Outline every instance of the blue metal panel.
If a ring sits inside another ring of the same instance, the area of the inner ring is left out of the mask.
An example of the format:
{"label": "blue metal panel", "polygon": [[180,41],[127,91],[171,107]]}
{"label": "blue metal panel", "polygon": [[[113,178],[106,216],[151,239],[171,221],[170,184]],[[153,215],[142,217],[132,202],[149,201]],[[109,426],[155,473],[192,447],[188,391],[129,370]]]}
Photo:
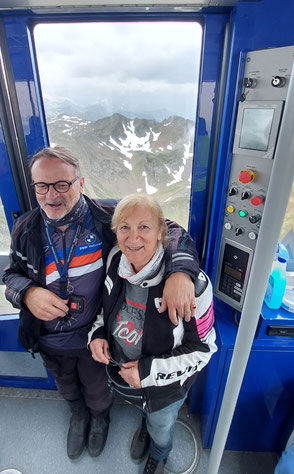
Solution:
{"label": "blue metal panel", "polygon": [[[268,337],[265,333],[265,329],[273,314],[266,320],[261,320],[257,335],[254,343],[226,445],[227,449],[274,451],[280,449],[283,432],[288,419],[293,411],[293,403],[294,381],[293,376],[294,342],[292,337]],[[217,177],[216,181],[207,258],[207,267],[210,275],[215,276],[221,228],[224,210],[224,201],[231,159],[232,142],[237,104],[244,63],[243,59],[247,51],[294,44],[294,31],[291,25],[294,12],[293,0],[287,0],[280,7],[271,0],[263,0],[255,3],[239,2],[234,11],[232,18],[232,34],[223,119],[219,149]],[[206,448],[211,447],[221,402],[231,360],[235,337],[228,329],[230,325],[236,333],[237,328],[230,321],[231,308],[227,305],[227,313],[216,305],[216,314],[220,355],[217,366],[209,365],[204,398],[206,398],[205,413],[209,413],[204,426],[203,441]],[[283,324],[293,325],[293,321],[283,315]],[[216,386],[220,388],[218,394]]]}
{"label": "blue metal panel", "polygon": [[[293,375],[294,353],[294,341],[292,341],[292,348],[286,349],[273,349],[268,350],[258,344],[254,344],[249,360],[240,394],[225,449],[233,449],[253,451],[278,451],[284,428],[293,409],[294,380]],[[260,368],[256,375],[256,367]],[[228,351],[230,357],[233,351]]]}
{"label": "blue metal panel", "polygon": [[22,124],[27,146],[28,155],[31,156],[36,152],[48,144],[47,133],[44,124],[44,120],[41,120],[41,107],[39,91],[36,81],[36,70],[32,61],[31,47],[29,26],[29,18],[25,17],[15,17],[5,17],[4,24],[6,32],[7,44],[11,61],[20,111]]}
{"label": "blue metal panel", "polygon": [[[225,449],[257,451],[276,451],[280,449],[280,444],[287,421],[293,410],[294,381],[293,374],[294,352],[294,338],[274,337],[268,337],[264,339],[255,339],[228,438]],[[191,399],[191,408],[193,412],[200,413],[202,421],[202,439],[204,448],[211,448],[225,385],[233,352],[233,347],[237,331],[237,327],[230,321],[225,313],[219,314],[216,324],[218,352],[207,367],[206,373],[200,374],[193,387]],[[205,376],[205,384],[201,378]],[[258,374],[255,372],[258,366]]]}
{"label": "blue metal panel", "polygon": [[207,208],[207,196],[209,184],[209,175],[211,156],[213,144],[213,136],[216,112],[215,105],[217,102],[218,86],[219,84],[225,26],[229,19],[229,15],[207,15],[205,19],[201,73],[199,84],[199,90],[196,137],[195,138],[194,159],[192,176],[191,199],[189,230],[196,243],[199,254],[202,247],[203,230]]}
{"label": "blue metal panel", "polygon": [[[1,351],[13,351],[26,352],[19,342],[17,335],[18,331],[19,317],[18,315],[0,315],[0,347]],[[27,388],[56,389],[55,382],[51,374],[47,371],[47,377],[37,377],[0,375],[0,386],[10,386]]]}
{"label": "blue metal panel", "polygon": [[232,138],[238,98],[238,91],[240,87],[238,80],[242,75],[242,57],[250,50],[284,46],[294,44],[294,33],[292,21],[294,13],[294,4],[292,0],[285,0],[282,6],[279,6],[271,0],[262,0],[258,2],[239,2],[233,11],[232,20],[232,33],[231,44],[223,119],[218,158],[218,167],[210,229],[210,237],[207,255],[207,271],[214,279],[219,248],[219,235],[221,231],[222,220],[224,209],[224,202],[223,198],[228,181],[228,176],[231,160]]}
{"label": "blue metal panel", "polygon": [[11,211],[19,211],[20,209],[15,189],[13,180],[6,146],[1,123],[0,124],[0,173],[1,177],[0,182],[0,193],[8,225],[11,231],[13,223]]}

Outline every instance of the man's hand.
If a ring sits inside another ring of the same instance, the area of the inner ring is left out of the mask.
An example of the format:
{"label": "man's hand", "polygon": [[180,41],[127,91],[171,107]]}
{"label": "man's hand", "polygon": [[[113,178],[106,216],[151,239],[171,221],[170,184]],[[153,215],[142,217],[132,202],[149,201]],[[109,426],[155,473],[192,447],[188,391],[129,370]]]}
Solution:
{"label": "man's hand", "polygon": [[195,316],[195,311],[196,307],[195,302],[195,289],[194,284],[189,275],[185,273],[178,272],[170,275],[170,276],[166,281],[163,293],[161,306],[159,310],[160,313],[168,309],[169,318],[173,324],[177,325],[178,323],[177,316],[184,318],[188,322],[191,318]]}
{"label": "man's hand", "polygon": [[25,293],[24,298],[24,302],[30,311],[35,317],[44,321],[49,321],[57,318],[58,317],[64,317],[67,313],[69,309],[66,303],[68,301],[62,299],[52,292],[48,290],[41,287],[30,287]]}
{"label": "man's hand", "polygon": [[108,341],[105,339],[95,338],[89,345],[90,349],[92,353],[92,356],[94,360],[108,365],[109,363],[110,358],[108,349],[109,345],[108,346]]}
{"label": "man's hand", "polygon": [[141,382],[139,374],[138,365],[138,360],[134,361],[132,361],[124,363],[121,370],[120,370],[119,374],[124,380],[127,383],[132,387],[139,388],[141,387]]}

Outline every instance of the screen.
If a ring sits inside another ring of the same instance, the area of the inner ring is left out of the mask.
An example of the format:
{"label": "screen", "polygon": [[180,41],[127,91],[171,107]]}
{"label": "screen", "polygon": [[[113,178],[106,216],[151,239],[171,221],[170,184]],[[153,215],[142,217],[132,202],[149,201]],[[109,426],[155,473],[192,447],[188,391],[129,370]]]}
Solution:
{"label": "screen", "polygon": [[225,265],[224,269],[224,273],[225,273],[240,281],[241,281],[242,275],[243,274],[239,271],[227,265]]}
{"label": "screen", "polygon": [[268,147],[274,112],[274,108],[244,108],[243,115],[240,137],[239,147],[242,148],[260,151],[267,151]]}

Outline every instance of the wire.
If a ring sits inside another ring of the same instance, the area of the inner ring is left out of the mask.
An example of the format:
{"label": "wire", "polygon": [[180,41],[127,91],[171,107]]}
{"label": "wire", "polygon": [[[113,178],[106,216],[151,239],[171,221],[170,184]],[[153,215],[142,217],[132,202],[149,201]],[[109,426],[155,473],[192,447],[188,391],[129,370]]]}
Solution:
{"label": "wire", "polygon": [[167,474],[189,474],[194,472],[197,466],[199,461],[200,453],[198,448],[198,444],[197,439],[195,434],[191,428],[188,423],[181,419],[177,419],[176,422],[186,428],[189,433],[191,436],[193,441],[194,453],[194,457],[192,463],[185,471],[175,472],[168,470],[166,466],[164,469],[164,473]]}
{"label": "wire", "polygon": [[[239,312],[237,310],[233,310],[232,317],[233,321],[238,328],[239,325],[240,319],[239,315],[240,316]],[[239,320],[238,318],[239,316]]]}

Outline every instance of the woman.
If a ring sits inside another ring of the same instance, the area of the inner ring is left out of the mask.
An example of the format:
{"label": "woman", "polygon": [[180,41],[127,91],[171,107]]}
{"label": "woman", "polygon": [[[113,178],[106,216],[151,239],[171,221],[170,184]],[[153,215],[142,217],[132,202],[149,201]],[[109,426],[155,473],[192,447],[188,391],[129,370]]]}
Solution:
{"label": "woman", "polygon": [[196,302],[196,317],[187,322],[180,319],[177,326],[172,324],[167,313],[158,314],[164,282],[164,252],[167,230],[162,210],[156,200],[148,196],[133,194],[121,200],[116,209],[112,221],[113,229],[117,236],[118,246],[114,247],[110,253],[107,264],[107,273],[103,294],[103,302],[104,314],[99,315],[89,335],[90,347],[94,360],[107,364],[107,371],[112,389],[141,408],[143,416],[141,427],[135,433],[131,447],[131,456],[135,462],[140,462],[150,445],[150,453],[142,474],[161,473],[172,446],[173,431],[178,412],[184,401],[198,371],[204,367],[217,349],[215,345],[215,333],[213,328],[212,287],[207,276],[201,271],[195,284]]}

